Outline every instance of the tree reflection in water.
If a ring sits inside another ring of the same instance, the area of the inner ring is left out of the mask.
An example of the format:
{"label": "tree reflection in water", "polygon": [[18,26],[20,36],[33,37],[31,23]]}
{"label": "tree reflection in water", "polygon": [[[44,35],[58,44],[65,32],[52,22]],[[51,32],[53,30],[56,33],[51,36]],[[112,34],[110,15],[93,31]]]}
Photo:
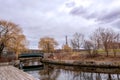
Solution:
{"label": "tree reflection in water", "polygon": [[41,75],[40,80],[56,80],[60,73],[60,69],[56,69],[56,68],[49,65],[45,65],[44,70],[40,70],[39,73]]}
{"label": "tree reflection in water", "polygon": [[45,64],[44,68],[45,69],[41,70],[34,72],[36,71],[32,72],[34,71],[28,71],[28,73],[33,74],[31,75],[35,76],[34,74],[38,73],[36,74],[40,76],[37,76],[37,78],[39,78],[41,80],[120,80],[120,69],[105,69],[101,68],[103,69],[97,68],[87,68],[83,67],[85,68],[77,67],[63,66],[57,65]]}

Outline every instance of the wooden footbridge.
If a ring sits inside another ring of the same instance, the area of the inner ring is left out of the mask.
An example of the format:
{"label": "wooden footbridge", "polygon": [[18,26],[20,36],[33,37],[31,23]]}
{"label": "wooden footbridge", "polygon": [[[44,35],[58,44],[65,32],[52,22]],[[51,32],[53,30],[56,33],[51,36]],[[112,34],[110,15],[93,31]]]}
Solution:
{"label": "wooden footbridge", "polygon": [[21,70],[19,70],[19,69],[14,67],[10,65],[6,65],[4,66],[0,66],[0,80],[36,80],[33,76]]}

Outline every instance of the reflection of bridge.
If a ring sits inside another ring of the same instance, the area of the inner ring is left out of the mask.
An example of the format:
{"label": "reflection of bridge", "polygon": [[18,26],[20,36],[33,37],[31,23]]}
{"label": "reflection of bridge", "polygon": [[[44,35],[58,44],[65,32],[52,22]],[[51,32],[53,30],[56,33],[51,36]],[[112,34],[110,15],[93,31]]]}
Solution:
{"label": "reflection of bridge", "polygon": [[38,67],[43,66],[41,62],[41,60],[44,56],[44,54],[42,53],[22,53],[24,54],[20,54],[18,57],[20,61],[19,67],[23,69],[33,68],[37,68]]}

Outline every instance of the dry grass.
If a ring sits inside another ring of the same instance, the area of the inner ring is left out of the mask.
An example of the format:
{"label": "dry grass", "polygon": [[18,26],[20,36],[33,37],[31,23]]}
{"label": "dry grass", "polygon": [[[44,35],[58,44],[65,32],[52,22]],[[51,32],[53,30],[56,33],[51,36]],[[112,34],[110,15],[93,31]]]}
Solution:
{"label": "dry grass", "polygon": [[85,51],[83,52],[74,52],[70,53],[70,52],[59,53],[55,53],[54,57],[56,58],[54,59],[63,60],[74,60],[87,61],[99,61],[97,62],[101,61],[99,62],[103,61],[108,62],[113,62],[120,61],[120,55],[118,55],[115,57],[114,58],[113,54],[109,54],[108,58],[105,53],[100,54],[100,53],[97,55],[91,56],[93,57],[89,56],[90,55],[85,52]]}
{"label": "dry grass", "polygon": [[11,61],[16,59],[14,58],[15,59],[12,58],[0,57],[0,62],[11,62]]}

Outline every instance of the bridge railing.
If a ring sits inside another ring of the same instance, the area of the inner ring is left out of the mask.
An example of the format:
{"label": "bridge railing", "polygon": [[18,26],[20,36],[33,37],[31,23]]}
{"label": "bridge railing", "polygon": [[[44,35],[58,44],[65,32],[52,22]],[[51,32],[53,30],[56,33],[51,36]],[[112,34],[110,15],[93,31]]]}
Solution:
{"label": "bridge railing", "polygon": [[44,58],[44,53],[21,53],[23,54],[19,54],[18,57],[19,58],[28,58],[35,57],[39,57]]}

